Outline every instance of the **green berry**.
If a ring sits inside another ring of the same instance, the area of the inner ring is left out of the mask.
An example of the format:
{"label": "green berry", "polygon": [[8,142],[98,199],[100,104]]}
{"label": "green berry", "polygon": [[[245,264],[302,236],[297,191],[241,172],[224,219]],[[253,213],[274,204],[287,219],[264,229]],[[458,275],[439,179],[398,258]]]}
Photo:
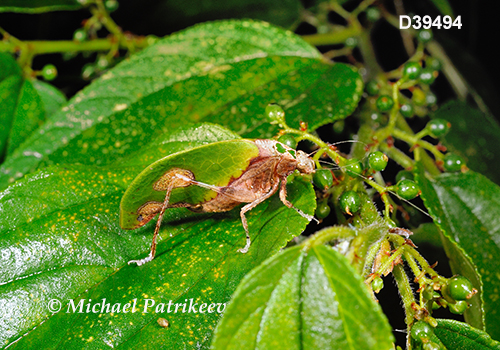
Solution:
{"label": "green berry", "polygon": [[460,300],[465,300],[471,298],[475,294],[474,289],[471,282],[467,278],[463,276],[455,276],[448,281],[448,292],[451,297],[455,300],[459,301]]}
{"label": "green berry", "polygon": [[95,74],[96,70],[95,65],[90,63],[86,64],[85,64],[82,69],[82,75],[83,79],[87,80],[89,79]]}
{"label": "green berry", "polygon": [[422,68],[419,62],[407,62],[404,67],[403,70],[403,77],[409,80],[414,80],[418,78],[421,72]]}
{"label": "green berry", "polygon": [[314,172],[313,177],[313,182],[315,186],[322,190],[325,190],[333,186],[333,176],[330,170],[326,169],[318,169]]}
{"label": "green berry", "polygon": [[109,66],[110,62],[108,58],[105,56],[103,55],[97,58],[96,64],[97,68],[101,69],[102,70],[106,69]]}
{"label": "green berry", "polygon": [[73,35],[73,40],[77,41],[78,42],[82,42],[86,40],[87,40],[87,32],[82,28],[80,28],[75,31]]}
{"label": "green berry", "polygon": [[424,84],[430,85],[431,84],[435,81],[437,75],[436,71],[429,68],[423,68],[421,72],[419,78],[420,82]]}
{"label": "green berry", "polygon": [[278,138],[278,142],[282,143],[291,148],[294,149],[297,147],[297,142],[293,135],[289,134],[284,134]]}
{"label": "green berry", "polygon": [[361,199],[359,195],[355,192],[353,191],[345,191],[339,198],[339,203],[342,210],[345,213],[352,215],[360,210],[361,206]]}
{"label": "green berry", "polygon": [[342,133],[343,132],[345,127],[345,123],[344,120],[338,120],[333,123],[333,131],[338,134]]}
{"label": "green berry", "polygon": [[445,171],[450,172],[460,172],[464,163],[463,159],[459,156],[455,154],[451,153],[447,153],[444,158],[444,160],[443,167]]}
{"label": "green berry", "polygon": [[344,168],[347,174],[352,177],[357,177],[362,174],[363,170],[363,167],[360,161],[354,158],[352,159],[348,159]]}
{"label": "green berry", "polygon": [[345,40],[345,46],[349,48],[355,48],[357,46],[358,42],[356,38],[354,37],[350,37]]}
{"label": "green berry", "polygon": [[50,81],[54,80],[57,76],[57,70],[55,66],[51,64],[48,64],[43,67],[41,72],[44,79],[48,81]]}
{"label": "green berry", "polygon": [[375,151],[377,152],[373,152],[368,156],[369,164],[369,165],[373,170],[378,171],[382,171],[386,168],[388,161],[388,156],[383,153],[379,151]]}
{"label": "green berry", "polygon": [[376,123],[380,123],[379,124],[383,122],[383,118],[381,114],[377,112],[372,112],[370,116],[370,119]]}
{"label": "green berry", "polygon": [[426,95],[421,89],[417,88],[416,87],[413,91],[412,96],[412,100],[414,104],[418,106],[422,106],[426,104]]}
{"label": "green berry", "polygon": [[378,277],[374,278],[371,284],[372,288],[372,290],[376,293],[377,293],[384,287],[384,283],[381,277]]}
{"label": "green berry", "polygon": [[405,179],[410,180],[414,180],[414,176],[412,172],[406,170],[402,170],[401,172],[400,170],[396,176],[396,181],[397,183]]}
{"label": "green berry", "polygon": [[431,92],[428,92],[426,95],[426,105],[431,106],[436,104],[437,102],[437,96]]}
{"label": "green berry", "polygon": [[285,120],[285,113],[281,106],[280,106],[276,104],[269,104],[265,109],[265,114],[267,117],[270,123],[275,124],[284,124]]}
{"label": "green berry", "polygon": [[433,299],[434,294],[434,290],[432,286],[433,285],[426,285],[423,291],[422,290],[422,295],[425,300],[429,300]]}
{"label": "green berry", "polygon": [[430,341],[426,342],[422,345],[422,350],[446,350],[446,348],[444,348],[440,345],[434,342]]}
{"label": "green berry", "polygon": [[418,196],[420,191],[418,186],[414,181],[405,179],[398,182],[396,186],[396,191],[399,196],[404,199],[409,200],[410,200]]}
{"label": "green berry", "polygon": [[377,108],[380,112],[385,112],[390,110],[394,105],[394,101],[390,96],[386,95],[382,95],[376,100],[376,104]]}
{"label": "green berry", "polygon": [[112,12],[118,9],[119,5],[118,1],[114,0],[106,0],[104,3],[104,5],[106,9],[108,12]]}
{"label": "green berry", "polygon": [[429,131],[430,135],[436,138],[438,138],[447,134],[451,125],[447,120],[441,119],[434,119],[430,121],[429,121],[426,127]]}
{"label": "green berry", "polygon": [[367,19],[372,22],[376,22],[381,16],[380,10],[376,7],[369,7],[366,11]]}
{"label": "green berry", "polygon": [[402,115],[407,118],[411,118],[414,114],[414,110],[412,105],[408,103],[401,105],[400,110],[401,115]]}
{"label": "green berry", "polygon": [[435,71],[439,71],[442,67],[442,65],[440,61],[436,58],[432,57],[428,57],[425,62],[426,68],[429,68]]}
{"label": "green berry", "polygon": [[423,321],[418,321],[413,324],[413,325],[411,329],[411,338],[417,343],[422,343],[422,341],[426,339],[430,339],[433,336],[434,332],[431,326],[427,323]]}
{"label": "green berry", "polygon": [[425,29],[418,32],[418,40],[424,44],[432,40],[433,38],[433,36],[432,31]]}
{"label": "green berry", "polygon": [[320,203],[319,202],[315,212],[316,216],[318,219],[322,220],[327,217],[330,213],[331,210],[327,202],[328,201],[324,201]]}
{"label": "green berry", "polygon": [[468,307],[468,305],[466,301],[465,300],[461,300],[459,301],[458,301],[454,304],[449,304],[448,307],[451,313],[458,314],[463,314],[466,310]]}
{"label": "green berry", "polygon": [[375,80],[371,80],[366,83],[365,90],[370,96],[374,96],[378,94],[380,90],[380,86]]}

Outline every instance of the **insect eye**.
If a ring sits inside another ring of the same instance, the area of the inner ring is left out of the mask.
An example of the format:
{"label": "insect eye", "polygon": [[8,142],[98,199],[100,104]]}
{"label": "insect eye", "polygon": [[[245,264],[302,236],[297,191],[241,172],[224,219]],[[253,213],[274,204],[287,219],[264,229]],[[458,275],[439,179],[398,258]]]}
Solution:
{"label": "insect eye", "polygon": [[137,217],[137,221],[142,222],[143,221],[143,217],[144,216],[140,215]]}

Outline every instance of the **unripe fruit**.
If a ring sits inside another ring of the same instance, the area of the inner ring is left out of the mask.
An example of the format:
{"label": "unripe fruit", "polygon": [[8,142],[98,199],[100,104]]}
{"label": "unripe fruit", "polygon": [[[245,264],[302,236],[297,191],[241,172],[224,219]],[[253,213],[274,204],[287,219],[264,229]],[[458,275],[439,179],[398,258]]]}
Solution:
{"label": "unripe fruit", "polygon": [[284,134],[278,138],[278,142],[280,142],[293,149],[295,149],[297,146],[297,142],[292,134]]}
{"label": "unripe fruit", "polygon": [[339,199],[339,203],[343,212],[352,215],[360,210],[361,206],[361,199],[357,193],[353,191],[346,191],[341,195]]}
{"label": "unripe fruit", "polygon": [[413,198],[417,197],[420,192],[418,185],[413,181],[411,180],[402,180],[397,183],[396,191],[399,196],[404,199],[409,200],[413,199]]}
{"label": "unripe fruit", "polygon": [[374,170],[377,171],[382,171],[386,168],[388,161],[388,156],[383,153],[379,151],[375,151],[377,152],[372,152],[368,157],[370,167]]}

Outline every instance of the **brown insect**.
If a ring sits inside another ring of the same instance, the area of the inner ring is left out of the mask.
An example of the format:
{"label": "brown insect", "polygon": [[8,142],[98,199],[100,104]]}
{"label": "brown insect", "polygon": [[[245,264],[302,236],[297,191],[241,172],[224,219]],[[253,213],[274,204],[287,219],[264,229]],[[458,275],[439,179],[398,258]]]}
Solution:
{"label": "brown insect", "polygon": [[[156,249],[156,240],[164,213],[167,208],[184,207],[196,212],[223,212],[228,211],[243,203],[248,203],[241,208],[240,215],[243,227],[246,234],[246,245],[238,251],[244,253],[248,252],[251,242],[245,213],[252,209],[270,197],[279,190],[279,196],[282,202],[289,208],[293,208],[302,216],[310,220],[315,219],[310,215],[306,214],[292,205],[287,199],[287,177],[296,170],[303,174],[312,174],[315,170],[315,163],[307,154],[301,151],[296,151],[277,141],[275,140],[234,140],[235,143],[254,143],[246,147],[257,147],[255,156],[249,159],[248,166],[242,171],[238,177],[234,178],[225,186],[217,186],[195,180],[195,175],[192,171],[176,167],[168,169],[152,187],[157,191],[166,191],[163,203],[156,201],[149,201],[138,209],[134,214],[135,226],[127,227],[127,223],[123,216],[123,203],[127,192],[122,200],[122,214],[121,223],[123,228],[135,228],[143,225],[159,213],[159,217],[155,229],[149,256],[139,260],[133,260],[128,263],[135,263],[139,266],[154,259]],[[197,203],[189,203],[185,201],[178,201],[172,204],[170,200],[173,189],[196,186],[216,192],[216,196],[212,199]]]}

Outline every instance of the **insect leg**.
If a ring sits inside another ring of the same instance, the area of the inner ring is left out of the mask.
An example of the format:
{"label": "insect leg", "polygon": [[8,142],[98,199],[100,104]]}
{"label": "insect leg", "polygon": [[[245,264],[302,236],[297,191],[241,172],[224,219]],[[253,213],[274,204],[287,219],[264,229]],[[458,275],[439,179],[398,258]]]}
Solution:
{"label": "insect leg", "polygon": [[299,209],[294,206],[291,202],[287,200],[287,189],[286,191],[287,178],[283,177],[281,180],[280,192],[279,193],[280,199],[283,203],[285,205],[289,208],[293,208],[295,210],[303,217],[310,221],[313,220],[317,222],[315,223],[320,223],[317,219],[310,215],[303,212]]}
{"label": "insect leg", "polygon": [[243,207],[240,212],[240,215],[242,222],[246,235],[246,246],[238,250],[238,252],[243,253],[247,253],[249,249],[251,244],[251,240],[249,235],[248,224],[245,215],[245,213],[252,209],[256,206],[261,203],[274,194],[277,190],[279,185],[279,181],[276,181],[273,185],[269,192]]}
{"label": "insect leg", "polygon": [[175,185],[173,182],[168,186],[166,193],[165,199],[162,206],[156,225],[153,237],[149,255],[145,258],[138,260],[132,260],[128,262],[129,265],[135,263],[140,266],[154,259],[156,251],[156,247],[157,243],[156,241],[157,237],[161,224],[164,213],[169,203],[170,195]]}

